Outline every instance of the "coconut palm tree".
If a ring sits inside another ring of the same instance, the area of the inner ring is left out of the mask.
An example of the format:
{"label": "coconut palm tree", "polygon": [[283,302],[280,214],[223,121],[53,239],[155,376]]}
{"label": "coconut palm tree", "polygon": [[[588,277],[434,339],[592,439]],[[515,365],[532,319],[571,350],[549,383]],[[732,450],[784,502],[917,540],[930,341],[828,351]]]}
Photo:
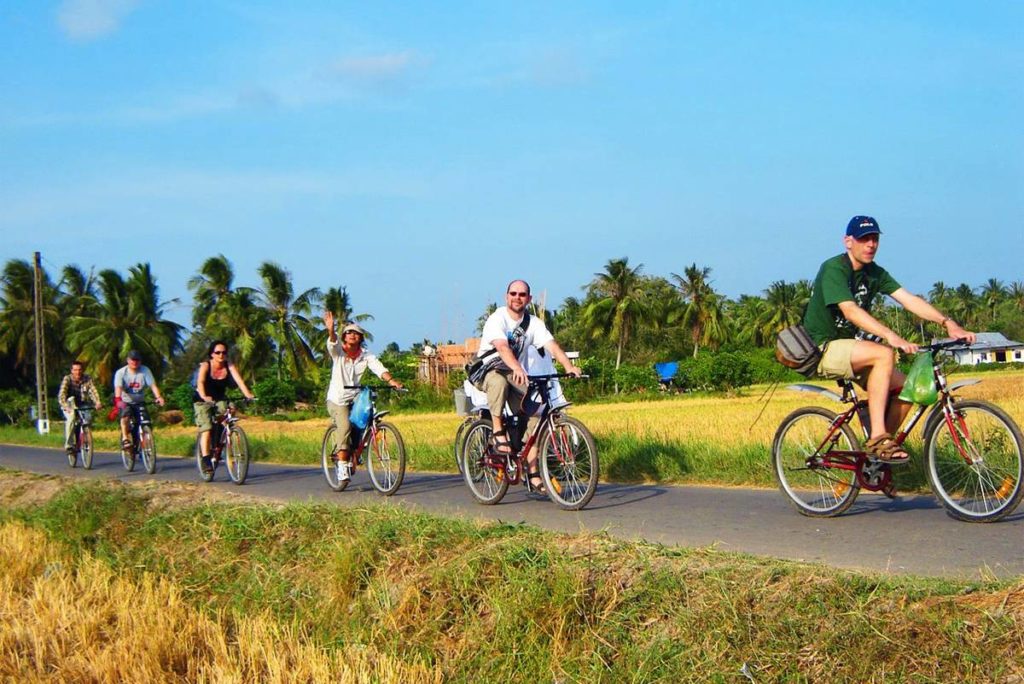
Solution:
{"label": "coconut palm tree", "polygon": [[812,287],[810,281],[802,280],[792,283],[780,280],[772,283],[765,291],[765,309],[759,321],[759,325],[763,339],[772,339],[784,328],[800,323],[810,297]]}
{"label": "coconut palm tree", "polygon": [[234,277],[233,268],[230,262],[222,253],[204,261],[197,273],[188,280],[187,285],[188,289],[192,291],[195,302],[192,318],[193,326],[197,328],[206,327],[209,322],[209,318],[218,305],[233,294],[233,283]]}
{"label": "coconut palm tree", "polygon": [[684,327],[689,330],[693,344],[693,357],[697,356],[700,345],[715,347],[725,340],[726,332],[722,309],[724,298],[713,290],[708,279],[711,272],[710,267],[699,267],[694,263],[684,269],[684,275],[671,274],[681,294],[684,304],[682,323]]}
{"label": "coconut palm tree", "polygon": [[98,304],[95,310],[71,317],[67,324],[67,344],[73,354],[87,363],[95,377],[102,383],[108,382],[129,351],[136,348],[143,354],[146,365],[159,372],[171,356],[182,348],[183,326],[164,318],[165,304],[160,301],[159,290],[148,263],[131,266],[127,280],[111,268],[103,270],[97,275]]}
{"label": "coconut palm tree", "polygon": [[773,339],[772,335],[764,330],[761,320],[767,318],[768,305],[765,298],[743,294],[736,302],[730,302],[726,309],[726,317],[730,322],[736,341],[742,344],[760,347],[769,345]]}
{"label": "coconut palm tree", "polygon": [[973,329],[976,325],[977,321],[976,317],[978,305],[978,299],[972,287],[966,283],[962,283],[950,294],[949,313],[955,320],[959,321],[969,329]]}
{"label": "coconut palm tree", "polygon": [[319,288],[310,288],[295,296],[290,273],[274,262],[263,262],[257,270],[263,286],[256,290],[258,303],[264,309],[265,315],[264,329],[268,337],[273,340],[277,359],[277,376],[280,381],[285,368],[293,378],[313,375],[316,371],[315,357],[308,341],[316,331],[316,325],[311,316],[315,308],[324,298]]}
{"label": "coconut palm tree", "polygon": [[[0,278],[0,353],[8,356],[12,361],[16,375],[21,381],[26,382],[32,377],[35,360],[34,267],[29,261],[12,259],[6,263]],[[47,369],[56,369],[63,354],[62,332],[59,326],[60,316],[58,304],[59,292],[44,269],[42,273],[42,315]]]}
{"label": "coconut palm tree", "polygon": [[1009,290],[1001,280],[995,278],[991,278],[981,287],[980,294],[980,298],[986,309],[988,310],[990,323],[995,320],[995,310],[1009,295]]}
{"label": "coconut palm tree", "polygon": [[589,285],[589,294],[592,299],[585,307],[581,318],[587,335],[592,338],[609,335],[616,339],[616,369],[620,368],[624,349],[636,327],[646,321],[648,313],[641,263],[631,269],[627,258],[609,260],[603,272],[595,273],[595,278]]}

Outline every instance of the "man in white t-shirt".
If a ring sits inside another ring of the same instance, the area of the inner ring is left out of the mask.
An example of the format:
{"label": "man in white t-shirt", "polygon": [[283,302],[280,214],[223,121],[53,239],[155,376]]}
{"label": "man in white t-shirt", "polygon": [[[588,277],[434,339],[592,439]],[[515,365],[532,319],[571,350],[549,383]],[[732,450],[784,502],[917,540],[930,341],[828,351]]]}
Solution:
{"label": "man in white t-shirt", "polygon": [[[497,308],[488,318],[483,327],[478,358],[497,356],[500,360],[496,368],[490,369],[479,383],[480,389],[486,393],[493,426],[493,449],[500,454],[511,454],[511,446],[502,419],[502,411],[506,401],[514,412],[519,412],[528,389],[527,352],[529,347],[542,348],[561,364],[567,373],[580,377],[582,371],[574,365],[554,339],[541,318],[528,315],[527,308],[532,299],[529,284],[522,280],[515,280],[508,284],[506,292],[506,306]],[[527,455],[530,488],[543,491],[543,486],[536,463],[536,448]],[[522,325],[525,316],[529,316],[528,324]]]}

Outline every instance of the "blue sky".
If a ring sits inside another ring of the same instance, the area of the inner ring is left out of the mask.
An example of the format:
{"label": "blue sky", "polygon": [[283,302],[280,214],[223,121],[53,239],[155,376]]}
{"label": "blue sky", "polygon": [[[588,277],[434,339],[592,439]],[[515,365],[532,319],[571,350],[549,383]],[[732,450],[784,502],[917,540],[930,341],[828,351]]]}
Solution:
{"label": "blue sky", "polygon": [[[138,261],[151,261],[164,296],[190,299],[185,284],[205,257],[224,252],[235,265],[238,284],[257,285],[256,265],[273,259],[292,272],[297,288],[347,286],[357,311],[371,312],[377,344],[470,336],[477,317],[513,277],[525,277],[554,304],[580,290],[610,258],[625,256],[651,274],[679,273],[692,262],[711,267],[714,287],[730,296],[759,292],[777,279],[812,278],[820,262],[841,249],[841,233],[852,214],[874,214],[884,233],[879,260],[909,289],[923,293],[935,282],[980,284],[988,277],[1020,281],[1024,206],[1024,2],[712,2],[400,3],[82,0],[15,2],[0,4],[0,259],[28,258],[39,249],[52,273],[66,263],[124,270]],[[172,319],[189,323],[185,305],[170,310]]]}

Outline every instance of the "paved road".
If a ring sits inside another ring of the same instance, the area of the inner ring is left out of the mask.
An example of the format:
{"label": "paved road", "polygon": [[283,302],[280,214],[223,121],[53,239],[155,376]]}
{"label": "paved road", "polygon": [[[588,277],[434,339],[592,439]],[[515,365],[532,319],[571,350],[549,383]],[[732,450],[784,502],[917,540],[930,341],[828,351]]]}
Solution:
{"label": "paved road", "polygon": [[[586,510],[574,513],[562,511],[546,500],[528,494],[514,486],[501,504],[488,507],[476,504],[458,475],[409,472],[400,491],[387,502],[446,515],[527,523],[555,531],[606,531],[614,536],[682,546],[714,546],[721,550],[832,564],[837,567],[907,574],[970,578],[1024,575],[1024,508],[997,524],[968,524],[949,519],[935,499],[926,495],[910,495],[891,501],[881,496],[862,494],[853,508],[842,517],[818,521],[797,514],[778,491],[679,486],[603,484]],[[348,490],[339,494],[329,490],[319,468],[253,463],[245,486],[238,488],[228,482],[222,468],[211,486],[277,501],[327,501],[345,505],[364,504],[383,500],[371,487],[364,471],[358,472]],[[69,468],[62,452],[50,449],[0,445],[0,467],[84,478],[116,478],[132,483],[151,479],[200,482],[192,459],[160,459],[156,475],[125,472],[116,453],[96,453],[93,471]]]}

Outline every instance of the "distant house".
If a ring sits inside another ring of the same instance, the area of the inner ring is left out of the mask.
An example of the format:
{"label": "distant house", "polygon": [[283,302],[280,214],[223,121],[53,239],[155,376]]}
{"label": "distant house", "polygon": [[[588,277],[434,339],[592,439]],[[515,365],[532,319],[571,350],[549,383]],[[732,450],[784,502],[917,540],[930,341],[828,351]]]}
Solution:
{"label": "distant house", "polygon": [[447,378],[451,371],[463,368],[465,364],[475,356],[480,346],[480,338],[469,338],[462,344],[447,344],[434,347],[428,346],[424,348],[419,360],[418,376],[421,381],[428,382],[438,387],[444,387],[447,382]]}
{"label": "distant house", "polygon": [[977,333],[977,342],[964,349],[951,351],[957,362],[963,365],[975,365],[983,363],[997,363],[1024,362],[1024,343],[1009,340],[1003,334],[994,332]]}

